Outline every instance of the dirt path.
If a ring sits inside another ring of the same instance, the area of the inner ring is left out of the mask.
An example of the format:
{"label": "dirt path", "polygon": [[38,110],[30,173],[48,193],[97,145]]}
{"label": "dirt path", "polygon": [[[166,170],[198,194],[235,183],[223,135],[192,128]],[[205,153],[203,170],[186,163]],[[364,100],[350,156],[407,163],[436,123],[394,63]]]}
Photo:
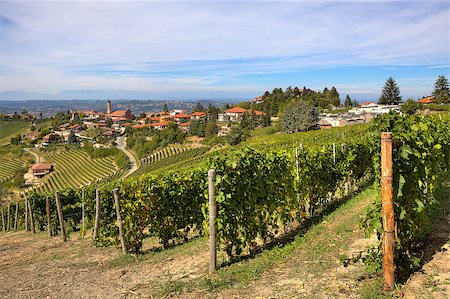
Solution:
{"label": "dirt path", "polygon": [[129,298],[152,298],[152,294],[158,293],[160,283],[172,279],[187,280],[202,274],[206,266],[207,256],[207,247],[203,239],[198,239],[182,246],[162,252],[146,254],[145,259],[133,263],[129,261],[136,259],[130,256],[124,261],[119,256],[120,251],[115,248],[94,248],[89,239],[79,239],[73,236],[69,242],[64,243],[57,237],[49,238],[43,233],[34,234],[22,232],[0,233],[0,298]]}
{"label": "dirt path", "polygon": [[127,155],[130,160],[130,168],[129,172],[122,178],[125,178],[129,176],[135,172],[138,168],[138,162],[133,154],[126,148],[126,144],[125,137],[123,136],[119,136],[117,139],[117,148],[121,150]]}
{"label": "dirt path", "polygon": [[24,152],[25,151],[29,153],[35,157],[35,159],[36,163],[40,163],[45,161],[45,159],[44,158],[40,156],[29,148],[24,148]]}
{"label": "dirt path", "polygon": [[[404,286],[403,291],[406,298],[416,299],[427,298],[450,298],[450,214],[445,215],[441,215],[433,222],[437,225],[431,233],[424,251],[424,260],[427,261],[422,270],[415,273]],[[448,192],[447,209],[450,207],[450,192]]]}

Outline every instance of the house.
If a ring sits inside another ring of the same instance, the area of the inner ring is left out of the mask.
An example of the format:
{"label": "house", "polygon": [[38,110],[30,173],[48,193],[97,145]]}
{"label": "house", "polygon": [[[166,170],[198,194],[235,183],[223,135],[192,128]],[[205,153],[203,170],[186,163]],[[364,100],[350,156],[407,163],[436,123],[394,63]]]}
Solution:
{"label": "house", "polygon": [[32,171],[33,176],[40,177],[42,177],[49,173],[53,170],[53,165],[49,163],[36,163],[38,164],[33,164],[30,166],[30,170]]}
{"label": "house", "polygon": [[348,113],[353,114],[363,114],[368,113],[376,115],[387,113],[391,111],[400,112],[399,106],[397,105],[385,105],[373,103],[365,103],[357,107],[356,107],[348,111]]}
{"label": "house", "polygon": [[184,132],[188,132],[190,128],[190,124],[192,123],[189,122],[185,122],[179,125],[180,129]]}
{"label": "house", "polygon": [[250,115],[254,116],[259,119],[265,114],[261,111],[249,109],[247,109],[239,107],[233,107],[233,108],[223,111],[226,113],[224,114],[228,116],[230,122],[237,122],[241,121],[242,118],[245,113],[250,116]]}
{"label": "house", "polygon": [[116,137],[116,131],[114,130],[105,130],[102,134],[103,137]]}
{"label": "house", "polygon": [[319,128],[322,129],[330,129],[332,127],[331,123],[330,123],[324,119],[320,119],[319,123],[318,124]]}
{"label": "house", "polygon": [[168,128],[168,126],[170,122],[169,121],[165,121],[163,122],[152,124],[154,128],[160,130]]}
{"label": "house", "polygon": [[111,118],[114,122],[126,120],[131,120],[133,116],[132,116],[130,108],[125,110],[117,110],[111,113],[107,113],[106,116],[106,117]]}
{"label": "house", "polygon": [[24,138],[33,141],[39,138],[40,132],[34,131],[29,133],[28,133],[24,135]]}
{"label": "house", "polygon": [[178,114],[186,114],[187,112],[186,110],[178,109],[173,109],[175,110],[171,110],[169,113],[170,116],[176,116]]}
{"label": "house", "polygon": [[70,123],[66,123],[64,124],[63,124],[59,126],[59,130],[62,131],[70,130]]}
{"label": "house", "polygon": [[218,124],[219,127],[218,136],[224,136],[228,135],[228,134],[231,130],[231,126],[229,126],[225,124]]}
{"label": "house", "polygon": [[191,112],[190,118],[193,119],[199,120],[204,118],[206,117],[206,113],[204,112],[193,112],[192,114]]}
{"label": "house", "polygon": [[57,142],[60,138],[61,137],[54,133],[50,133],[46,135],[42,138],[42,139],[44,143],[52,143]]}
{"label": "house", "polygon": [[417,103],[426,104],[430,104],[434,102],[433,99],[434,97],[433,96],[429,96],[429,97],[422,98],[422,99],[417,101]]}
{"label": "house", "polygon": [[185,113],[181,113],[179,114],[175,114],[177,115],[173,116],[174,121],[178,124],[180,124],[186,122],[190,120],[190,115],[184,114]]}
{"label": "house", "polygon": [[218,122],[229,122],[230,120],[230,116],[224,113],[219,113],[218,116]]}
{"label": "house", "polygon": [[263,102],[262,96],[257,96],[249,102],[252,102],[250,103],[258,104]]}

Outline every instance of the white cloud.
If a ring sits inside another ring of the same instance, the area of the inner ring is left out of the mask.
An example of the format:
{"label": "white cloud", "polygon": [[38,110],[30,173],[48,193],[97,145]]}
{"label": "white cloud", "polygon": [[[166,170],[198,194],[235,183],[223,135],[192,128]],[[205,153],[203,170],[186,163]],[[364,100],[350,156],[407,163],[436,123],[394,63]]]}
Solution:
{"label": "white cloud", "polygon": [[[11,89],[49,91],[55,91],[68,88],[111,88],[124,85],[129,89],[172,88],[185,88],[190,85],[201,88],[219,85],[231,77],[256,74],[271,74],[305,68],[356,66],[449,65],[449,5],[445,2],[339,2],[279,2],[259,1],[237,2],[153,2],[40,2],[0,2],[0,89]],[[253,82],[241,82],[235,86],[253,86]]]}

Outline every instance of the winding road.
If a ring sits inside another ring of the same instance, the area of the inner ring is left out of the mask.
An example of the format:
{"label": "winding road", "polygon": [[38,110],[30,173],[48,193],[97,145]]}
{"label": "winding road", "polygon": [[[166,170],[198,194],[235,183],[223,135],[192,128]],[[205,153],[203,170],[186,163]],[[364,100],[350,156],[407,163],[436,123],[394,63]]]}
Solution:
{"label": "winding road", "polygon": [[116,141],[117,145],[116,147],[121,150],[127,155],[130,160],[130,167],[131,165],[129,172],[122,178],[125,178],[129,176],[133,173],[138,169],[138,166],[137,161],[135,157],[130,151],[126,149],[126,143],[125,136],[118,136]]}

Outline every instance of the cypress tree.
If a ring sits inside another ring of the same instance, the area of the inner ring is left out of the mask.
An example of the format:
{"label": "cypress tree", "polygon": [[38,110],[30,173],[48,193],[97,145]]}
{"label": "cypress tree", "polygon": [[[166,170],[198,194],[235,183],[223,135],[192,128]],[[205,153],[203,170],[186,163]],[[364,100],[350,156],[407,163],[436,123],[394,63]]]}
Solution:
{"label": "cypress tree", "polygon": [[352,105],[352,101],[348,94],[347,95],[345,99],[345,104],[344,102],[345,107],[351,107]]}
{"label": "cypress tree", "polygon": [[378,101],[379,104],[383,104],[396,105],[400,103],[401,101],[400,90],[395,81],[392,77],[389,77],[386,81],[384,87],[383,87],[381,95]]}
{"label": "cypress tree", "polygon": [[435,83],[434,90],[432,94],[435,98],[434,97],[435,102],[440,103],[450,103],[449,98],[450,94],[449,85],[448,79],[444,76],[442,75],[437,78],[437,79]]}

